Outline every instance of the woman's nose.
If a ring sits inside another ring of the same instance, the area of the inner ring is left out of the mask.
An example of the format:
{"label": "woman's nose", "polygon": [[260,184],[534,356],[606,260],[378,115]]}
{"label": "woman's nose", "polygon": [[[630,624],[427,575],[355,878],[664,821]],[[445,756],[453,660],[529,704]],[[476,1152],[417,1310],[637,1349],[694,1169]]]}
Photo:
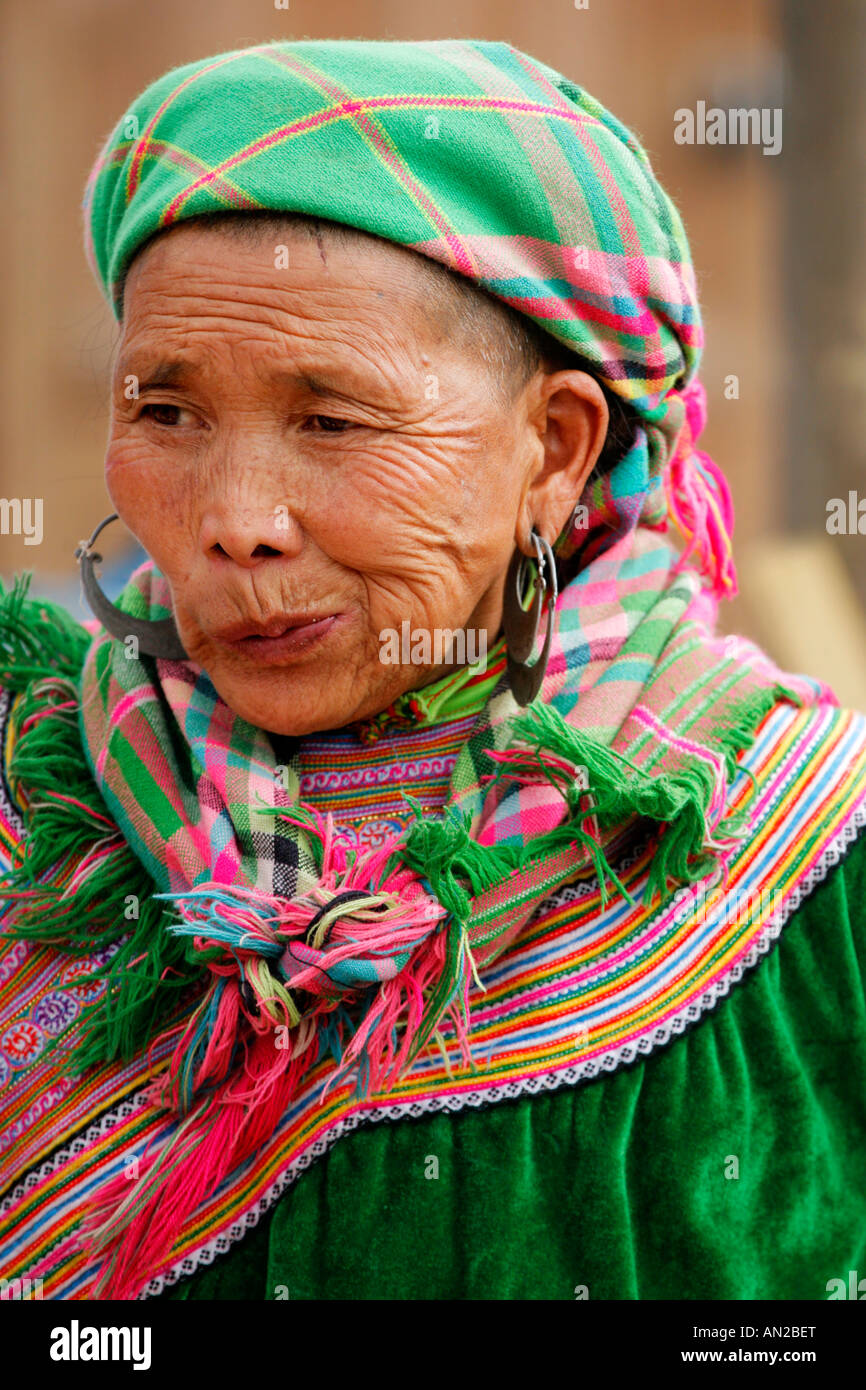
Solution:
{"label": "woman's nose", "polygon": [[281,555],[293,555],[298,552],[300,543],[299,528],[289,515],[286,506],[240,511],[236,508],[212,510],[203,518],[201,530],[202,549],[208,557],[215,560],[230,559],[243,568],[252,568],[269,558]]}

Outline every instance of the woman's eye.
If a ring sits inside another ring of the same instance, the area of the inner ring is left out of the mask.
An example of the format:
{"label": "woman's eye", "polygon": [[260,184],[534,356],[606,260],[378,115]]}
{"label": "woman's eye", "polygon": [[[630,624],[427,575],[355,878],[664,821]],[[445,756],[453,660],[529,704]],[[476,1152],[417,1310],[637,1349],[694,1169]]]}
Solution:
{"label": "woman's eye", "polygon": [[180,416],[186,414],[191,416],[191,413],[176,405],[165,403],[150,403],[144,405],[140,412],[140,417],[146,417],[161,425],[174,426],[180,424]]}
{"label": "woman's eye", "polygon": [[342,432],[352,427],[352,422],[338,417],[332,417],[325,415],[314,415],[309,417],[304,427],[335,433]]}

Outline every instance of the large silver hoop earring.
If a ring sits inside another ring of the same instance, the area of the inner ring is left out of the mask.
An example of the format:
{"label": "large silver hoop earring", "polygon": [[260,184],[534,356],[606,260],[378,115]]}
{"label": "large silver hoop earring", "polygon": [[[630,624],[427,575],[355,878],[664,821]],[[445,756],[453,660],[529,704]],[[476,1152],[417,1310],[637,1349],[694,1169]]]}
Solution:
{"label": "large silver hoop earring", "polygon": [[88,541],[81,541],[75,551],[79,566],[83,590],[94,615],[111,635],[123,641],[132,636],[137,639],[139,654],[174,660],[186,660],[187,655],[172,617],[159,620],[138,619],[127,614],[110,602],[99,586],[94,573],[94,567],[103,557],[92,548],[105,527],[118,518],[118,514],[111,514],[99,524]]}
{"label": "large silver hoop earring", "polygon": [[[527,609],[526,576],[531,562],[518,549],[512,558],[506,579],[503,609],[503,626],[507,650],[507,671],[512,693],[521,707],[530,704],[541,688],[550,652],[555,621],[558,590],[555,560],[550,545],[532,528],[531,538],[536,552],[532,599]],[[547,598],[547,628],[542,651],[533,665],[526,664],[536,646],[541,613],[545,594]]]}

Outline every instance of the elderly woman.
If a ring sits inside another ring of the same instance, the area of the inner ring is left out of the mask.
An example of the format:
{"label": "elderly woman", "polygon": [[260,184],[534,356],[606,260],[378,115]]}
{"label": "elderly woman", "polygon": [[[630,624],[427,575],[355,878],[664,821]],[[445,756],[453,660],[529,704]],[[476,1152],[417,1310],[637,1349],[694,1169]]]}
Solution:
{"label": "elderly woman", "polygon": [[747,640],[714,635],[717,599],[735,592],[725,478],[696,444],[705,416],[697,372],[702,334],[685,232],[637,140],[593,99],[548,67],[501,43],[307,43],[267,45],[195,63],[158,80],[123,115],[92,172],[85,203],[91,260],[120,323],[105,474],[114,509],[150,555],[114,606],[99,589],[95,537],[78,549],[97,623],[85,628],[17,583],[2,606],[4,890],[0,1275],[37,1281],[51,1298],[827,1298],[862,1264],[866,1223],[866,1011],[863,994],[866,727],[815,680],[783,674]]}

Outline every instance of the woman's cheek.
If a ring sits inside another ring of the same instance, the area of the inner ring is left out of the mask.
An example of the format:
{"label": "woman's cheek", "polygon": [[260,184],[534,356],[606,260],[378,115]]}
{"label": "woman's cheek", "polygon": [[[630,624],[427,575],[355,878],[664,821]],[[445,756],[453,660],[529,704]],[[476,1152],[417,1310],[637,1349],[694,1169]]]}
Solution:
{"label": "woman's cheek", "polygon": [[366,536],[366,547],[374,545],[382,557],[386,554],[396,558],[407,551],[413,552],[419,544],[441,545],[444,538],[458,531],[463,521],[461,474],[466,463],[459,453],[455,459],[438,440],[419,442],[384,435],[374,450],[367,451],[352,461],[351,468],[341,469],[338,476],[347,494],[334,514],[345,517],[355,535]]}
{"label": "woman's cheek", "polygon": [[185,473],[155,458],[148,449],[131,443],[109,446],[105,462],[105,482],[110,499],[122,521],[154,558],[170,532],[181,525],[192,489],[185,481]]}

